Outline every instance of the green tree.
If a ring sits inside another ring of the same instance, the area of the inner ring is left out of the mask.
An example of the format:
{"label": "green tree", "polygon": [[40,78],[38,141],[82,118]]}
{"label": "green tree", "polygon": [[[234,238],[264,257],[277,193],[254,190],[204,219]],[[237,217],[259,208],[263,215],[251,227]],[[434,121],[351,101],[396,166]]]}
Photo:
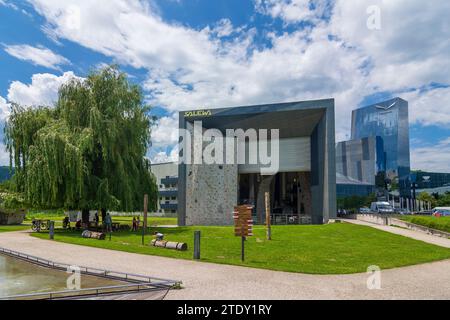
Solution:
{"label": "green tree", "polygon": [[443,195],[439,196],[439,198],[437,202],[437,206],[442,207],[446,207],[450,206],[450,192],[448,192]]}
{"label": "green tree", "polygon": [[371,194],[367,196],[359,196],[355,195],[346,197],[338,198],[337,200],[337,204],[338,208],[343,209],[350,210],[356,212],[362,207],[368,207],[372,204],[371,203],[376,201],[376,196],[375,194]]}
{"label": "green tree", "polygon": [[392,179],[390,185],[390,190],[393,191],[398,191],[399,189],[399,185],[398,178],[396,177]]}
{"label": "green tree", "polygon": [[130,211],[142,209],[143,196],[146,192],[149,196],[149,208],[155,208],[158,188],[150,171],[150,165],[145,155],[150,143],[152,119],[148,114],[150,108],[143,103],[143,94],[138,86],[129,83],[125,74],[120,72],[116,67],[108,67],[90,73],[85,80],[73,80],[61,87],[55,107],[27,108],[13,104],[12,113],[5,127],[6,146],[11,156],[11,163],[15,168],[14,182],[17,190],[23,192],[27,201],[33,206],[46,207],[61,207],[69,209],[82,209],[85,215],[89,209],[102,209],[103,214],[107,209]]}
{"label": "green tree", "polygon": [[417,200],[426,202],[430,202],[433,208],[434,207],[435,207],[437,203],[436,199],[433,196],[426,192],[422,192],[417,196]]}

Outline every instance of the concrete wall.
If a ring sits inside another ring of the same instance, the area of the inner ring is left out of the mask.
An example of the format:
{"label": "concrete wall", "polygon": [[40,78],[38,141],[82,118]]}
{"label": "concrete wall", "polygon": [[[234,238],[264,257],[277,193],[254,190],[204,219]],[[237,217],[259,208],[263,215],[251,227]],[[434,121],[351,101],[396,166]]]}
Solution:
{"label": "concrete wall", "polygon": [[390,225],[405,228],[416,231],[421,232],[432,235],[450,239],[450,233],[443,231],[429,228],[424,226],[418,225],[412,223],[397,219],[393,218],[391,218],[389,222]]}
{"label": "concrete wall", "polygon": [[385,215],[369,214],[358,214],[357,216],[357,220],[359,220],[375,224],[384,225],[389,225],[389,217]]}
{"label": "concrete wall", "polygon": [[314,130],[311,137],[311,163],[312,161],[311,176],[312,208],[312,223],[317,224],[328,223],[329,219],[336,219],[336,174],[335,151],[335,124],[334,101],[327,103],[325,110],[326,110],[324,115]]}
{"label": "concrete wall", "polygon": [[328,223],[329,219],[333,219],[337,217],[337,209],[336,186],[336,174],[335,137],[335,104],[333,99],[326,104],[326,137],[325,160],[325,165],[324,172],[325,170],[324,189],[324,200],[325,204],[324,209],[324,223]]}

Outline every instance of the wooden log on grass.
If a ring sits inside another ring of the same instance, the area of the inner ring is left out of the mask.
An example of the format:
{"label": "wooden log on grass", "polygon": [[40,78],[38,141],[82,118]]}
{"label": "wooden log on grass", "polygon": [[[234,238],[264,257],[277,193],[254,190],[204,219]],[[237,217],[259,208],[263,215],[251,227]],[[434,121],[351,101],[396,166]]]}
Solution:
{"label": "wooden log on grass", "polygon": [[100,240],[104,240],[106,236],[105,233],[95,232],[87,230],[86,230],[82,232],[82,237],[84,238],[88,238]]}
{"label": "wooden log on grass", "polygon": [[167,241],[163,240],[158,240],[154,239],[151,241],[151,245],[157,247],[163,248],[176,250],[181,251],[186,251],[187,249],[188,248],[186,243],[176,242]]}

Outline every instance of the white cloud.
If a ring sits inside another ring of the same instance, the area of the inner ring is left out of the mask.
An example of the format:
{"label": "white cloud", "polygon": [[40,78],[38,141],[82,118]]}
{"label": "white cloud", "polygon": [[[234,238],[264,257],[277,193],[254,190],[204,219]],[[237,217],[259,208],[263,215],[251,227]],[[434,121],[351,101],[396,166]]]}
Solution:
{"label": "white cloud", "polygon": [[156,155],[151,159],[151,163],[161,163],[174,162],[178,161],[178,149],[176,145],[175,147],[173,147],[169,153],[167,153],[163,151],[156,153]]}
{"label": "white cloud", "polygon": [[179,129],[178,124],[178,115],[174,113],[171,117],[161,117],[152,129],[152,147],[160,147],[169,146],[173,145],[177,143],[179,138],[178,129]]}
{"label": "white cloud", "polygon": [[75,78],[79,78],[75,76],[73,72],[69,71],[60,76],[47,73],[41,74],[34,74],[31,79],[31,84],[25,84],[19,81],[12,82],[8,91],[8,95],[7,97],[9,101],[28,106],[52,106],[57,99],[58,95],[58,91],[61,85]]}
{"label": "white cloud", "polygon": [[9,116],[10,112],[10,105],[4,98],[0,96],[0,122],[2,122]]}
{"label": "white cloud", "polygon": [[15,4],[10,2],[11,1],[1,0],[0,1],[0,6],[3,6],[8,7],[15,10],[18,10],[18,8]]}
{"label": "white cloud", "polygon": [[450,88],[436,88],[423,92],[416,90],[401,94],[402,98],[409,101],[409,114],[411,123],[418,123],[426,126],[433,125],[450,125]]}
{"label": "white cloud", "polygon": [[[350,111],[364,96],[366,82],[360,66],[364,63],[364,57],[354,50],[343,48],[339,42],[329,41],[326,34],[319,29],[309,34],[301,31],[272,38],[272,48],[253,52],[249,59],[236,58],[231,53],[220,57],[210,56],[216,63],[200,68],[186,69],[180,74],[160,73],[151,73],[143,88],[152,92],[153,103],[165,106],[170,110],[193,109],[264,103],[336,97],[338,116],[338,131],[341,136],[349,130],[350,121],[348,120]],[[306,37],[314,39],[311,43]],[[345,113],[345,117],[339,116]]]}
{"label": "white cloud", "polygon": [[12,56],[21,60],[28,61],[36,65],[43,66],[52,69],[59,70],[58,66],[70,64],[70,61],[62,56],[55,53],[49,49],[44,47],[35,47],[28,45],[4,45],[4,50]]}
{"label": "white cloud", "polygon": [[[273,48],[256,51],[253,39],[255,30],[239,31],[232,41],[221,41],[214,36],[214,29],[207,28],[200,30],[165,23],[140,1],[110,1],[108,6],[99,5],[96,1],[71,1],[63,4],[59,1],[31,1],[48,22],[47,30],[58,37],[68,39],[114,58],[123,63],[149,70],[149,77],[144,86],[150,93],[151,103],[166,107],[171,111],[183,109],[283,101],[299,99],[311,99],[335,97],[348,108],[358,102],[359,95],[356,90],[365,85],[360,68],[363,59],[358,52],[344,47],[338,42],[328,41],[326,32],[320,27],[313,35],[315,42],[309,43],[309,32],[301,31],[272,38]],[[75,29],[67,21],[73,20],[73,12],[79,12],[80,22]],[[222,35],[230,32],[228,23],[222,22]]]}
{"label": "white cloud", "polygon": [[179,114],[175,113],[170,116],[160,118],[157,123],[153,126],[152,131],[152,146],[150,152],[150,158],[152,163],[161,163],[177,161],[178,159],[178,146],[179,132],[178,115]]}
{"label": "white cloud", "polygon": [[6,148],[4,144],[3,143],[3,132],[5,121],[9,115],[10,113],[10,106],[8,102],[4,98],[0,96],[0,131],[1,129],[0,136],[0,166],[9,165],[9,154],[6,150]]}
{"label": "white cloud", "polygon": [[271,16],[274,18],[281,18],[286,24],[290,24],[305,21],[316,23],[323,17],[330,8],[330,0],[259,0],[255,0],[255,7],[258,12]]}
{"label": "white cloud", "polygon": [[120,62],[139,67],[154,68],[158,67],[169,70],[174,71],[181,65],[191,66],[202,62],[205,55],[201,51],[208,52],[214,49],[208,38],[208,32],[201,32],[180,26],[166,24],[161,21],[160,17],[154,14],[147,2],[139,1],[111,0],[106,7],[103,0],[89,1],[68,0],[63,2],[55,0],[30,0],[36,10],[47,18],[48,23],[45,28],[46,32],[54,37],[67,39],[109,56],[113,56]]}
{"label": "white cloud", "polygon": [[[450,2],[441,0],[437,6],[433,1],[410,0],[399,0],[395,1],[381,0],[362,0],[356,1],[338,0],[335,4],[330,27],[332,32],[351,45],[355,46],[371,59],[373,68],[370,77],[371,85],[381,91],[385,90],[392,91],[419,87],[434,82],[450,84],[450,25],[448,21],[448,15],[450,11]],[[369,30],[367,23],[369,16],[366,11],[370,5],[376,5],[380,8],[381,30]]]}
{"label": "white cloud", "polygon": [[217,34],[218,37],[225,37],[229,36],[235,32],[239,32],[239,30],[235,30],[230,20],[228,19],[221,19],[214,27],[211,31],[213,33]]}
{"label": "white cloud", "polygon": [[9,166],[10,162],[9,154],[6,149],[6,147],[1,141],[0,143],[0,166]]}
{"label": "white cloud", "polygon": [[411,151],[411,167],[414,169],[419,169],[424,171],[441,172],[450,172],[450,138],[447,138],[434,145],[423,146],[418,148],[413,148]]}
{"label": "white cloud", "polygon": [[[257,30],[242,27],[234,28],[227,19],[201,30],[164,22],[144,1],[111,0],[106,7],[101,0],[89,1],[30,0],[38,12],[44,16],[47,22],[43,29],[54,39],[66,39],[111,57],[121,63],[148,70],[148,78],[144,85],[152,104],[167,108],[169,112],[190,109],[335,97],[336,101],[336,118],[337,140],[345,139],[350,130],[350,113],[365,96],[381,91],[397,93],[410,100],[410,121],[424,124],[449,123],[450,106],[446,103],[449,94],[443,89],[424,92],[409,90],[426,86],[433,82],[450,84],[450,26],[447,15],[450,10],[450,2],[441,2],[439,6],[419,0],[362,0],[358,1],[336,0],[330,12],[330,1],[284,0],[259,0],[254,3],[259,12],[283,20],[286,25],[298,22],[311,22],[314,26],[276,35],[268,32],[269,47],[256,47],[254,37]],[[368,17],[366,10],[369,5],[379,5],[381,10],[381,31],[369,30],[366,25]],[[154,130],[155,143],[168,143],[173,140],[164,127]],[[329,22],[319,19],[330,14]]]}

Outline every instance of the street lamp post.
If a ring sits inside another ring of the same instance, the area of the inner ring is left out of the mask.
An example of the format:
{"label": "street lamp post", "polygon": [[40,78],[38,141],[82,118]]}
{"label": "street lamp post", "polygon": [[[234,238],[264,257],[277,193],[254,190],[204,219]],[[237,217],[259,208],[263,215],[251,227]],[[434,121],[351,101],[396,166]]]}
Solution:
{"label": "street lamp post", "polygon": [[418,184],[414,182],[411,184],[412,192],[412,211],[415,211],[416,209],[416,189],[418,186]]}

